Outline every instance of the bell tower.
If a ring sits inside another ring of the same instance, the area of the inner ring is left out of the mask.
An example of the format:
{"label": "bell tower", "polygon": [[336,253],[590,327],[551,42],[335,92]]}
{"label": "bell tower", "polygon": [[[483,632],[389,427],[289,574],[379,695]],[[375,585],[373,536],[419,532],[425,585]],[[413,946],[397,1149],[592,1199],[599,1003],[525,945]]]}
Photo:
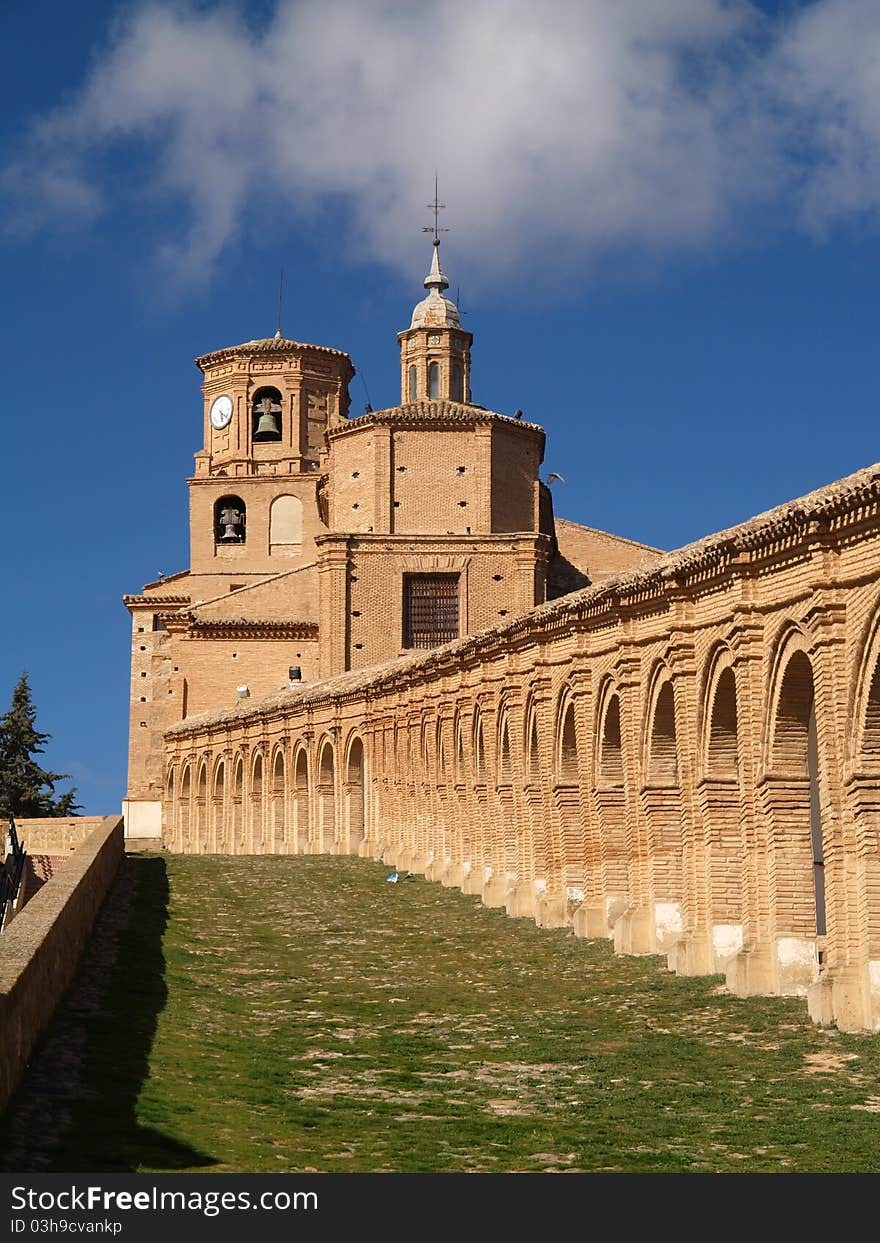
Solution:
{"label": "bell tower", "polygon": [[450,285],[441,268],[439,255],[440,241],[435,228],[431,266],[423,283],[429,294],[414,307],[410,328],[398,334],[401,358],[401,404],[427,400],[446,400],[470,404],[470,349],[473,339],[471,334],[462,330],[459,311],[455,303],[443,295]]}
{"label": "bell tower", "polygon": [[204,377],[204,448],[195,455],[195,475],[190,480],[191,577],[194,594],[203,599],[315,559],[314,538],[326,530],[321,500],[321,489],[327,454],[326,431],[347,419],[349,403],[348,384],[355,372],[349,356],[340,350],[283,339],[279,331],[274,338],[256,340],[210,353],[195,360]]}

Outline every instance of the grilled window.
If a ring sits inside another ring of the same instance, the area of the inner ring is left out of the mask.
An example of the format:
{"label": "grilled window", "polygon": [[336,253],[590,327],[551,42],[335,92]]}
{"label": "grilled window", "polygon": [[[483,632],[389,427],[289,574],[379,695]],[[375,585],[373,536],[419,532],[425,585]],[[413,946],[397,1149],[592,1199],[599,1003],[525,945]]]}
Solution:
{"label": "grilled window", "polygon": [[422,575],[413,574],[404,576],[404,644],[405,648],[430,649],[455,639],[459,636],[459,576],[455,574]]}

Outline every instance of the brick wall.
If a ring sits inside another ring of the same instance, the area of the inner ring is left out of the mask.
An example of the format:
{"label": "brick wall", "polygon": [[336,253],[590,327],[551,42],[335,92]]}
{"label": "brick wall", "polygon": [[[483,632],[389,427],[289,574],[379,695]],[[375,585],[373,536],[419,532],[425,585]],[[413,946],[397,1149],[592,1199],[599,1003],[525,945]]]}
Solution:
{"label": "brick wall", "polygon": [[[51,877],[0,936],[0,1111],[5,1107],[27,1064],[33,1046],[47,1026],[58,1001],[71,982],[93,924],[123,856],[122,819],[108,816],[95,824],[95,818],[85,818],[82,826],[68,820],[58,824],[53,844],[69,846],[76,837],[91,829],[67,860],[63,869]],[[43,831],[46,850],[52,840],[51,825],[22,822],[22,838],[37,841]]]}
{"label": "brick wall", "polygon": [[[733,991],[806,995],[813,1017],[855,1030],[880,1027],[880,470],[872,469],[595,587],[580,591],[436,651],[394,660],[172,729],[166,736],[166,762],[179,793],[185,769],[241,762],[239,832],[229,835],[229,784],[209,808],[167,800],[166,840],[177,849],[360,850],[457,886],[545,925],[570,924],[579,934],[611,937],[620,953],[663,953],[680,974],[724,971]],[[269,804],[265,780],[254,804],[247,779],[257,754],[263,769],[281,773]],[[818,881],[822,881],[828,926],[821,927]],[[363,748],[363,763],[348,762],[354,746]]]}

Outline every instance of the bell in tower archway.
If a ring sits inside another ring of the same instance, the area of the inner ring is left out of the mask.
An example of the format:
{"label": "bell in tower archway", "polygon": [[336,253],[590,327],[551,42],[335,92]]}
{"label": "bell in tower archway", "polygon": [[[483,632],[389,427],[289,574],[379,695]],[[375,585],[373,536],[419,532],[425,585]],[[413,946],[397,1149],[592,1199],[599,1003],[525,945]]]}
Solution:
{"label": "bell in tower archway", "polygon": [[255,396],[252,407],[252,438],[255,443],[278,441],[282,440],[282,406],[280,393],[274,388],[261,389]]}

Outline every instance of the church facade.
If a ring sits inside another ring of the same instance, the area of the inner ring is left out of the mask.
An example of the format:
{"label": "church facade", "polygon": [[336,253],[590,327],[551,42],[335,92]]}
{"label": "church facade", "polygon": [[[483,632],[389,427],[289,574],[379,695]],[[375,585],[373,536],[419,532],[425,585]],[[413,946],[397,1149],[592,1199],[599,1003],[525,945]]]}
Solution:
{"label": "church facade", "polygon": [[211,352],[195,360],[203,375],[203,443],[189,481],[191,567],[124,598],[132,618],[129,774],[125,811],[129,833],[159,836],[165,771],[164,733],[172,724],[245,697],[253,700],[293,682],[307,684],[471,635],[593,579],[656,559],[658,550],[553,517],[550,491],[538,479],[545,438],[543,429],[520,418],[495,413],[471,401],[471,334],[462,329],[458,309],[449,298],[436,238],[424,298],[415,306],[408,329],[399,333],[401,405],[350,417],[348,385],[356,371],[347,353],[273,337]]}
{"label": "church facade", "polygon": [[679,974],[723,973],[732,992],[803,996],[815,1021],[880,1032],[880,464],[668,555],[555,517],[539,473],[543,430],[470,401],[470,339],[448,299],[436,244],[425,297],[401,337],[401,405],[348,418],[348,356],[276,338],[204,356],[205,444],[191,481],[192,568],[126,599],[133,618],[132,723],[128,832],[162,836],[169,850],[223,854],[356,852],[479,895],[485,904],[584,936],[610,938],[619,954],[661,954]]}

